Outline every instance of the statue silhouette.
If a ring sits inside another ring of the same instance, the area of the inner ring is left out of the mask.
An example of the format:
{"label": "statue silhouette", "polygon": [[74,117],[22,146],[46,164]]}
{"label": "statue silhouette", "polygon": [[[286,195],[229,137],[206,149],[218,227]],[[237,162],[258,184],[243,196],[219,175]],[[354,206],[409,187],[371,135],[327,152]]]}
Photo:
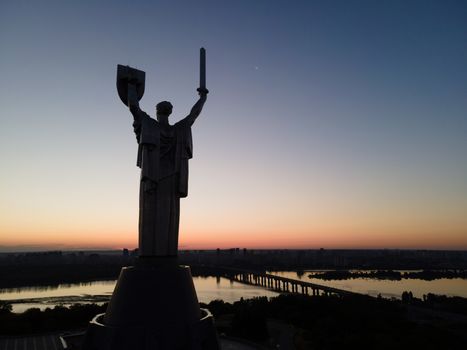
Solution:
{"label": "statue silhouette", "polygon": [[186,197],[188,193],[188,160],[192,158],[192,137],[191,128],[196,119],[200,114],[207,98],[208,91],[204,85],[203,53],[201,57],[200,86],[197,90],[200,97],[186,117],[171,126],[168,119],[172,112],[172,104],[167,101],[159,102],[156,107],[156,119],[151,118],[148,114],[140,109],[139,102],[144,92],[144,72],[128,67],[118,66],[117,85],[121,99],[129,107],[134,119],[133,127],[138,143],[138,151],[137,164],[141,169],[139,217],[139,244],[140,256],[176,256],[178,249],[178,239],[180,208],[180,198]]}

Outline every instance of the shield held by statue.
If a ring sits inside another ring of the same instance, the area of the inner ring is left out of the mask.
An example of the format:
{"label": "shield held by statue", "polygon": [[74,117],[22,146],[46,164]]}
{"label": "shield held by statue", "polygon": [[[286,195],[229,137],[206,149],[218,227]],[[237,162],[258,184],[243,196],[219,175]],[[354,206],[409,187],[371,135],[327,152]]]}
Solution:
{"label": "shield held by statue", "polygon": [[141,99],[144,93],[145,85],[145,72],[128,66],[118,65],[117,68],[117,88],[118,94],[122,102],[126,105],[128,105],[128,84],[132,84],[136,85],[136,88],[138,101]]}

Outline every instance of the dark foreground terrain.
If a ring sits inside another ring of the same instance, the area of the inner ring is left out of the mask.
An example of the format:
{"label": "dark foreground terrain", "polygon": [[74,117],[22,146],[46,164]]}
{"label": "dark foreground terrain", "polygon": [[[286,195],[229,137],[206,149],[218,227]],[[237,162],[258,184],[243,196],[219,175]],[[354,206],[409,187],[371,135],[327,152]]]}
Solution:
{"label": "dark foreground terrain", "polygon": [[[393,301],[377,298],[353,296],[352,297],[283,295],[269,299],[265,297],[239,301],[232,304],[217,300],[201,306],[209,309],[215,317],[218,330],[220,334],[246,339],[268,346],[272,337],[270,324],[272,320],[288,330],[292,342],[297,349],[339,349],[346,348],[373,349],[467,349],[467,299],[430,295],[424,300],[414,299],[408,293],[402,301]],[[57,307],[43,311],[31,309],[21,314],[11,313],[8,303],[1,303],[0,308],[0,335],[18,335],[84,329],[89,321],[94,315],[104,312],[106,307],[93,304],[83,305],[77,304],[69,308]]]}

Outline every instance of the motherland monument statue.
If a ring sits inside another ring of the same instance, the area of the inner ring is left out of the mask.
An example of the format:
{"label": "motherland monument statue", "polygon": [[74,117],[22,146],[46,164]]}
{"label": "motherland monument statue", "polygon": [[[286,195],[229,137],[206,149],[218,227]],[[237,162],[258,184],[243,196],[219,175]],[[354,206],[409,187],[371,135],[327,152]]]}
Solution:
{"label": "motherland monument statue", "polygon": [[188,195],[188,162],[192,155],[192,142],[191,127],[201,112],[207,98],[206,79],[206,57],[204,48],[200,48],[200,85],[198,89],[199,99],[186,117],[171,126],[168,119],[172,111],[172,105],[167,100],[156,104],[156,120],[140,109],[139,103],[145,91],[145,72],[128,66],[117,65],[117,89],[120,99],[129,109],[134,118],[133,126],[138,144],[137,166],[141,168],[139,207],[139,255],[135,266],[123,267],[105,314],[98,315],[90,322],[84,342],[83,348],[87,350],[121,350],[125,349],[162,350],[188,349],[199,350],[218,350],[219,346],[212,316],[209,311],[200,309],[189,266],[178,266],[177,256],[180,209],[180,199]]}
{"label": "motherland monument statue", "polygon": [[202,47],[200,51],[200,86],[197,90],[200,97],[186,117],[171,126],[168,119],[172,112],[172,104],[166,100],[156,104],[156,119],[152,119],[149,115],[140,109],[139,104],[144,88],[144,73],[133,68],[119,65],[117,76],[117,85],[120,98],[129,107],[134,119],[133,127],[138,143],[137,165],[141,168],[139,218],[139,253],[140,257],[165,256],[177,256],[180,209],[180,198],[186,197],[188,193],[188,161],[192,156],[192,138],[191,127],[201,112],[207,97],[205,70],[205,51]]}

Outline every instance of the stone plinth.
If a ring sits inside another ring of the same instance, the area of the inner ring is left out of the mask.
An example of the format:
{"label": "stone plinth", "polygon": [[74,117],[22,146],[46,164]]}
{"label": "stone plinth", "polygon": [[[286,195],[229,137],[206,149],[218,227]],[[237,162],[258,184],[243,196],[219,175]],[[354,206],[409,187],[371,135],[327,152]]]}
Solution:
{"label": "stone plinth", "polygon": [[178,266],[175,259],[162,259],[141,259],[136,266],[123,268],[105,314],[97,315],[90,323],[83,346],[84,350],[118,350],[122,349],[157,350],[174,350],[178,349],[215,350],[219,349],[217,336],[213,323],[212,315],[206,310],[200,310],[190,270],[188,266]]}

